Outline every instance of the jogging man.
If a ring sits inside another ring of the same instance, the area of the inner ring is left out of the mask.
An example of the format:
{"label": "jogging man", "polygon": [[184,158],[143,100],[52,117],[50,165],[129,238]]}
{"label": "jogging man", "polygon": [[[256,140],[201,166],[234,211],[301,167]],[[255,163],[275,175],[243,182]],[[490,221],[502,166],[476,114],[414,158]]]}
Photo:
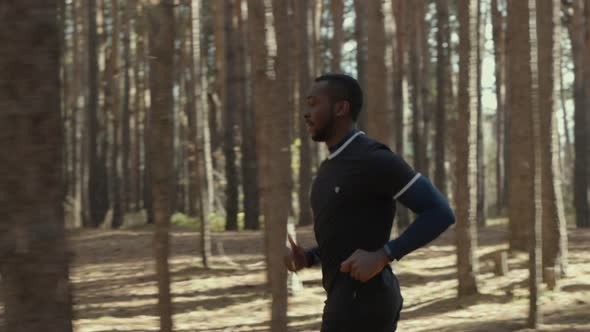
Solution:
{"label": "jogging man", "polygon": [[[363,101],[363,94],[357,81],[352,77],[341,74],[328,74],[316,78],[309,95],[306,99],[307,107],[304,116],[311,138],[317,142],[325,142],[331,154],[321,164],[311,190],[311,203],[314,220],[314,232],[318,246],[305,251],[290,239],[291,247],[285,258],[287,269],[295,272],[321,263],[323,287],[327,293],[322,319],[322,332],[395,332],[403,302],[398,281],[391,269],[389,263],[402,257],[432,241],[454,223],[454,215],[444,197],[427,178],[414,171],[401,157],[389,150],[387,146],[370,138],[355,126]],[[395,210],[394,199],[414,212],[417,217],[405,231],[396,239],[389,241]]]}

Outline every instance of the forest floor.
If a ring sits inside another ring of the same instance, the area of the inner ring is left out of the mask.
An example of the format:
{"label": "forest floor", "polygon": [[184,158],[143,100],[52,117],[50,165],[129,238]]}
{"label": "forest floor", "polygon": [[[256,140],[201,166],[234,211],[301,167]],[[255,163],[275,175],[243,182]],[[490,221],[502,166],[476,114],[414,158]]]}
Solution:
{"label": "forest floor", "polygon": [[[265,286],[265,277],[262,233],[249,231],[213,233],[213,246],[212,269],[206,270],[202,266],[199,254],[199,233],[187,228],[173,228],[171,264],[175,331],[268,331],[270,297]],[[525,326],[528,308],[527,285],[527,254],[508,255],[509,274],[499,277],[494,275],[492,261],[483,261],[480,265],[479,281],[481,294],[462,301],[456,299],[456,260],[452,229],[431,244],[411,254],[392,266],[400,281],[405,304],[397,331],[526,331]],[[135,332],[158,331],[156,279],[153,260],[152,229],[147,227],[126,230],[78,230],[70,232],[69,239],[75,255],[71,272],[75,306],[75,332],[131,331]],[[590,230],[569,229],[569,263],[568,276],[560,281],[555,291],[544,290],[541,300],[544,322],[539,331],[590,331]],[[319,331],[325,294],[321,286],[321,271],[317,268],[302,270],[298,275],[305,288],[289,298],[289,331]],[[479,232],[479,255],[505,247],[506,229],[505,221],[497,220]],[[297,229],[298,241],[305,247],[315,243],[311,227]]]}

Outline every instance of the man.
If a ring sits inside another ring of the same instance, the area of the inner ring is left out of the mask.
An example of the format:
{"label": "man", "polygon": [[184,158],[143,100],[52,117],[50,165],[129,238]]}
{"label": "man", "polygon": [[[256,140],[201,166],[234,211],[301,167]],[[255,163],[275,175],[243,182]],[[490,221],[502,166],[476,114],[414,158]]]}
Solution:
{"label": "man", "polygon": [[[349,331],[368,332],[395,331],[403,302],[398,281],[391,269],[390,263],[425,245],[437,237],[454,222],[454,215],[443,196],[428,179],[415,172],[402,158],[389,150],[385,145],[370,138],[364,133],[356,129],[355,124],[362,106],[363,98],[359,84],[354,78],[341,74],[328,74],[316,78],[306,102],[308,106],[304,116],[311,138],[317,142],[325,142],[331,154],[322,163],[312,186],[311,203],[314,220],[314,231],[318,246],[307,251],[300,247],[289,237],[291,247],[285,258],[286,267],[293,272],[321,263],[323,287],[327,293],[322,319],[322,332]],[[396,239],[389,241],[395,210],[394,199],[410,209],[417,215],[413,223]]]}

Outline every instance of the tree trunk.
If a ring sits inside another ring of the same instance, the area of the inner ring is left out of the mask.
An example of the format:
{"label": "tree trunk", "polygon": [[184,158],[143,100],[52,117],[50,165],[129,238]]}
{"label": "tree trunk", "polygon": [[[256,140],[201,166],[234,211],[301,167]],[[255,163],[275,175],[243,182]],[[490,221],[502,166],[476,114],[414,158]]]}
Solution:
{"label": "tree trunk", "polygon": [[[367,22],[367,17],[365,1],[361,0],[354,0],[355,16],[355,24],[354,37],[357,44],[356,53],[357,75],[357,79],[362,90],[365,94],[367,90]],[[367,111],[361,111],[358,120],[358,127],[364,130],[367,128]]]}
{"label": "tree trunk", "polygon": [[[404,156],[406,140],[406,132],[404,124],[406,109],[408,108],[407,97],[408,93],[407,88],[408,84],[406,74],[407,63],[406,40],[408,25],[406,20],[407,6],[406,0],[392,0],[396,26],[395,41],[396,48],[394,58],[395,62],[394,69],[393,96],[394,100],[393,104],[394,114],[394,124],[396,151],[400,156]],[[399,203],[397,203],[398,231],[404,229],[410,224],[408,208]]]}
{"label": "tree trunk", "polygon": [[[529,34],[525,45],[529,52],[526,54],[521,54],[525,59],[529,60],[529,69],[522,74],[530,74],[530,115],[529,120],[532,124],[533,150],[531,163],[533,172],[533,186],[530,188],[534,191],[528,193],[527,197],[532,198],[533,202],[533,209],[532,217],[529,222],[530,232],[528,244],[529,258],[529,305],[528,328],[536,329],[542,321],[542,317],[539,305],[541,273],[542,233],[542,217],[544,208],[542,204],[542,164],[541,157],[542,153],[541,140],[541,115],[539,101],[539,67],[537,23],[537,17],[536,0],[529,0],[527,6],[528,12],[524,12],[521,18],[527,21]],[[548,95],[553,95],[550,91]]]}
{"label": "tree trunk", "polygon": [[368,123],[368,133],[377,140],[389,146],[393,143],[392,127],[393,119],[388,107],[384,106],[384,102],[388,100],[387,95],[387,67],[384,60],[386,51],[385,48],[386,42],[383,5],[380,1],[370,1],[366,3],[368,27],[368,41],[367,46],[368,59],[367,72],[368,76],[367,80],[368,88],[366,92],[366,108]]}
{"label": "tree trunk", "polygon": [[131,96],[131,78],[130,74],[131,68],[131,23],[132,25],[131,15],[133,11],[134,2],[129,0],[125,2],[123,25],[124,24],[123,50],[124,66],[124,79],[122,116],[121,133],[121,146],[122,150],[121,159],[121,173],[122,178],[121,203],[123,213],[130,211],[131,184],[130,163],[130,152],[131,148],[130,125],[131,116],[130,112]]}
{"label": "tree trunk", "polygon": [[300,0],[295,3],[295,23],[297,55],[296,57],[297,61],[298,103],[300,111],[299,130],[301,144],[299,148],[300,157],[299,178],[299,226],[311,225],[313,221],[309,196],[311,188],[312,173],[311,164],[311,141],[302,117],[304,110],[307,106],[304,101],[309,91],[311,79],[310,68],[309,37],[308,22],[308,12],[309,0]]}
{"label": "tree trunk", "polygon": [[424,0],[409,1],[408,12],[409,17],[408,26],[408,31],[412,38],[409,38],[409,47],[408,51],[409,61],[409,79],[411,96],[412,118],[412,141],[414,161],[414,168],[420,172],[427,173],[425,169],[424,150],[424,111],[425,101],[423,98],[423,85],[428,83],[421,79],[422,73],[421,68],[423,64],[421,60],[423,56],[423,42],[422,40],[424,36],[421,30],[423,19],[424,7],[425,5]]}
{"label": "tree trunk", "polygon": [[509,181],[510,185],[509,192],[509,239],[510,249],[526,251],[528,247],[528,240],[530,236],[530,222],[534,216],[534,203],[531,197],[533,190],[532,164],[533,156],[532,127],[530,114],[531,100],[530,49],[528,18],[529,13],[526,1],[508,1],[507,32],[507,57],[509,57],[507,72],[510,77],[510,86],[508,100],[510,111],[509,115],[510,121],[509,134],[510,138]]}
{"label": "tree trunk", "polygon": [[68,276],[68,251],[64,227],[62,175],[62,151],[64,139],[60,114],[60,38],[57,1],[12,0],[3,2],[0,6],[0,38],[8,44],[0,52],[0,66],[3,78],[0,84],[0,98],[2,105],[0,116],[0,157],[1,162],[0,175],[0,214],[4,217],[0,226],[2,293],[4,307],[3,328],[12,332],[44,331],[55,332],[72,331],[72,305]]}
{"label": "tree trunk", "polygon": [[573,0],[573,16],[572,37],[571,41],[574,67],[574,145],[575,154],[574,175],[574,204],[576,212],[576,223],[577,227],[590,227],[590,207],[588,201],[588,178],[586,173],[588,168],[588,155],[587,151],[588,139],[586,124],[588,120],[586,105],[586,100],[590,100],[585,91],[585,74],[590,71],[585,69],[585,61],[588,61],[585,48],[585,35],[584,0]]}
{"label": "tree trunk", "polygon": [[344,6],[344,0],[330,0],[330,8],[332,16],[333,24],[333,36],[331,42],[331,72],[341,72],[342,51],[342,47],[344,38],[343,26]]}
{"label": "tree trunk", "polygon": [[477,168],[477,220],[477,224],[481,226],[485,226],[486,218],[486,201],[485,182],[486,177],[485,146],[483,128],[482,89],[482,66],[485,49],[485,17],[488,17],[482,11],[481,1],[478,1],[477,32]]}
{"label": "tree trunk", "polygon": [[99,44],[97,18],[97,0],[89,0],[88,5],[88,39],[89,71],[88,82],[89,95],[87,108],[88,112],[87,120],[88,146],[87,150],[88,154],[88,180],[87,191],[88,205],[87,217],[85,217],[85,226],[97,227],[103,220],[107,211],[107,205],[108,195],[105,181],[106,169],[106,164],[104,158],[104,149],[102,149],[104,138],[102,132],[99,137],[100,126],[98,114],[99,78],[98,49]]}
{"label": "tree trunk", "polygon": [[436,4],[437,12],[437,21],[438,27],[436,35],[437,39],[437,53],[436,82],[437,90],[436,129],[436,138],[434,142],[435,160],[435,171],[434,182],[437,188],[445,195],[447,191],[446,158],[446,148],[447,112],[448,102],[447,100],[449,89],[448,85],[451,72],[449,51],[451,47],[450,38],[449,15],[449,5],[448,0],[437,0]]}
{"label": "tree trunk", "polygon": [[108,62],[107,75],[108,82],[107,85],[110,92],[110,98],[106,97],[110,105],[112,125],[110,172],[112,184],[110,194],[112,213],[112,228],[118,228],[122,223],[121,184],[121,170],[119,156],[119,150],[121,142],[121,117],[119,81],[119,53],[120,25],[118,0],[111,0],[112,32],[110,53]]}
{"label": "tree trunk", "polygon": [[504,24],[505,20],[503,14],[498,6],[498,0],[492,0],[491,5],[491,9],[494,49],[495,69],[495,87],[497,107],[496,114],[496,129],[495,133],[496,147],[496,212],[498,216],[504,214],[506,203],[506,189],[504,185],[505,171],[505,163],[504,156],[505,144],[504,140],[505,134],[504,130],[505,126],[505,103],[506,101],[505,94],[505,29]]}
{"label": "tree trunk", "polygon": [[425,176],[429,176],[430,172],[430,159],[428,155],[431,133],[430,126],[432,109],[431,102],[430,56],[430,49],[428,40],[430,37],[430,22],[427,18],[428,4],[425,0],[423,4],[418,5],[419,11],[419,24],[420,42],[419,47],[421,48],[420,53],[420,68],[419,79],[421,83],[420,88],[422,112],[422,122],[423,120],[422,130],[421,147],[419,148],[422,167],[421,171]]}
{"label": "tree trunk", "polygon": [[289,8],[286,0],[272,0],[272,6],[277,52],[275,60],[275,68],[276,76],[273,86],[273,92],[274,105],[283,112],[274,112],[274,107],[266,107],[266,125],[259,129],[272,135],[268,158],[274,162],[268,173],[272,181],[268,187],[269,198],[264,210],[265,220],[265,234],[267,238],[268,270],[272,296],[271,332],[286,331],[287,323],[287,290],[286,285],[287,271],[284,267],[282,254],[287,236],[287,222],[291,208],[291,184],[290,135],[286,134],[290,131],[291,126],[292,98],[287,97],[291,94],[290,83],[290,70],[289,51],[291,39],[290,19],[288,15]]}
{"label": "tree trunk", "polygon": [[260,206],[258,188],[257,162],[255,153],[256,151],[256,143],[255,139],[251,139],[252,135],[255,131],[255,124],[251,98],[249,95],[249,82],[247,68],[247,60],[246,53],[249,46],[247,42],[248,38],[246,23],[243,16],[242,7],[242,0],[239,0],[234,7],[234,14],[237,25],[235,30],[236,36],[236,100],[240,101],[238,111],[240,115],[241,135],[241,149],[242,155],[241,162],[242,182],[244,198],[243,202],[244,210],[244,229],[255,230],[260,228],[259,218],[260,214]]}
{"label": "tree trunk", "polygon": [[543,111],[539,110],[541,123],[541,141],[542,153],[541,157],[542,169],[542,187],[543,249],[542,253],[543,263],[543,280],[550,286],[556,285],[556,279],[567,264],[567,231],[563,202],[563,197],[561,185],[561,177],[558,166],[558,136],[556,118],[558,106],[560,71],[560,21],[561,9],[559,0],[550,1],[538,1],[537,14],[539,60],[539,105],[543,105]]}
{"label": "tree trunk", "polygon": [[456,231],[457,259],[459,286],[458,285],[458,296],[462,297],[477,293],[478,289],[476,275],[478,271],[478,266],[475,252],[477,245],[476,219],[477,199],[476,159],[477,149],[477,93],[476,89],[477,67],[477,2],[473,0],[460,0],[458,4],[459,26],[459,61],[458,118],[456,131],[457,139],[456,149],[457,153],[455,203],[457,220]]}
{"label": "tree trunk", "polygon": [[170,288],[170,275],[168,266],[169,246],[169,233],[173,196],[172,180],[174,176],[173,159],[173,93],[174,23],[173,1],[169,0],[154,1],[148,8],[147,14],[149,25],[150,73],[150,89],[152,105],[151,115],[150,142],[152,149],[150,156],[153,168],[151,175],[153,194],[153,203],[155,227],[154,241],[158,284],[158,309],[160,317],[160,331],[172,332],[172,310]]}

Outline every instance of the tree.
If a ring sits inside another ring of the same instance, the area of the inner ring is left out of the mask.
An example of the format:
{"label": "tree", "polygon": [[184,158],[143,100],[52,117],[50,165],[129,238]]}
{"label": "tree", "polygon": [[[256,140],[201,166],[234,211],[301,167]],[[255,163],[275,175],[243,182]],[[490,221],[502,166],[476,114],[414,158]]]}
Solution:
{"label": "tree", "polygon": [[485,149],[483,129],[484,124],[483,119],[482,94],[482,68],[485,44],[485,15],[482,11],[481,1],[478,1],[477,32],[477,168],[477,223],[478,225],[485,226],[486,218],[486,207],[485,182],[486,176]]}
{"label": "tree", "polygon": [[[296,72],[297,78],[298,96],[297,100],[302,115],[306,105],[303,101],[307,95],[311,81],[310,68],[309,38],[308,21],[308,12],[309,0],[301,0],[296,2],[294,7],[297,55],[297,68]],[[299,126],[299,132],[300,146],[299,150],[300,156],[299,181],[299,226],[312,225],[312,216],[309,195],[311,188],[312,171],[311,166],[311,141],[306,129],[306,125],[300,115]]]}
{"label": "tree", "polygon": [[106,183],[106,162],[104,146],[104,140],[103,135],[99,135],[100,127],[98,113],[99,79],[98,50],[99,40],[97,30],[97,0],[89,0],[88,5],[88,71],[88,91],[89,95],[87,109],[88,114],[86,118],[86,124],[88,136],[88,183],[87,188],[88,210],[84,219],[84,226],[97,227],[103,220],[106,214],[108,206],[108,195]]}
{"label": "tree", "polygon": [[[365,1],[361,0],[354,0],[355,19],[354,28],[354,37],[357,45],[356,50],[357,78],[363,92],[367,92],[367,73],[366,69],[367,65],[367,21]],[[367,112],[361,112],[359,115],[358,126],[364,130],[367,126]]]}
{"label": "tree", "polygon": [[506,175],[505,172],[505,143],[504,139],[506,134],[505,129],[506,109],[505,105],[506,101],[505,78],[505,19],[502,12],[498,6],[499,0],[491,0],[492,29],[494,48],[495,72],[495,88],[497,108],[496,113],[496,129],[495,133],[496,149],[496,209],[498,214],[502,214],[505,208],[506,189],[505,182]]}
{"label": "tree", "polygon": [[456,177],[455,204],[457,220],[456,227],[457,263],[459,284],[457,296],[462,297],[477,293],[478,289],[476,275],[478,267],[475,251],[477,244],[476,222],[477,194],[476,168],[477,138],[477,93],[476,89],[477,61],[477,24],[477,0],[459,0],[458,5],[459,27],[459,78],[458,101],[458,118],[456,132]]}
{"label": "tree", "polygon": [[236,116],[235,111],[237,106],[236,93],[237,84],[236,75],[237,70],[234,47],[236,31],[235,31],[233,15],[233,2],[230,0],[225,0],[216,2],[216,15],[222,16],[219,19],[223,22],[223,31],[216,32],[216,38],[220,38],[223,45],[219,51],[222,62],[219,64],[224,68],[220,70],[221,92],[221,101],[224,126],[223,133],[223,148],[225,159],[225,171],[226,183],[225,190],[226,230],[237,230],[238,194],[237,172],[235,150],[235,138]]}
{"label": "tree", "polygon": [[121,185],[121,169],[119,161],[119,145],[121,142],[121,111],[119,81],[119,45],[121,26],[119,16],[119,7],[118,0],[111,0],[112,31],[110,52],[108,60],[107,77],[109,81],[107,84],[110,98],[107,98],[111,111],[112,133],[111,141],[112,147],[111,146],[110,174],[112,183],[110,190],[111,207],[113,211],[112,227],[116,228],[120,226],[122,222]]}
{"label": "tree", "polygon": [[573,0],[573,20],[570,33],[574,66],[574,148],[575,152],[574,175],[574,204],[576,212],[576,225],[579,227],[590,227],[590,207],[588,201],[588,153],[587,149],[588,143],[587,125],[588,119],[586,104],[590,97],[586,97],[585,84],[585,76],[590,77],[590,69],[586,70],[586,61],[590,61],[586,55],[585,57],[586,48],[590,49],[590,40],[585,45],[585,30],[586,32],[584,8],[589,6],[584,6],[584,0]]}
{"label": "tree", "polygon": [[436,33],[437,45],[436,87],[437,90],[435,126],[436,132],[436,139],[434,140],[435,150],[435,171],[434,182],[436,186],[442,193],[446,193],[447,180],[446,167],[446,148],[447,112],[451,70],[450,65],[450,38],[449,15],[449,5],[448,0],[437,0],[436,4],[437,14],[437,22],[438,28]]}
{"label": "tree", "polygon": [[563,202],[563,198],[558,161],[558,134],[556,116],[559,107],[558,103],[560,83],[560,59],[561,50],[560,43],[560,19],[561,9],[559,0],[552,1],[537,1],[538,50],[539,80],[539,105],[544,105],[543,109],[540,108],[541,134],[542,192],[542,240],[543,280],[552,288],[560,274],[564,273],[567,263],[567,230]]}
{"label": "tree", "polygon": [[381,1],[370,1],[366,2],[368,39],[367,48],[368,61],[367,66],[367,82],[366,99],[367,125],[369,134],[379,141],[389,146],[393,143],[392,124],[392,114],[387,106],[384,105],[384,101],[387,101],[387,68],[384,60],[386,40],[383,5]]}
{"label": "tree", "polygon": [[[533,171],[533,186],[529,187],[533,191],[528,193],[527,197],[532,198],[533,212],[532,217],[529,222],[530,231],[528,240],[529,262],[529,306],[528,327],[536,329],[541,322],[542,318],[539,306],[539,292],[541,276],[542,230],[542,217],[543,213],[541,185],[542,175],[541,119],[539,87],[539,57],[537,37],[537,13],[536,0],[529,0],[526,8],[528,12],[517,12],[522,14],[521,18],[526,19],[528,27],[528,34],[525,47],[528,47],[529,52],[525,54],[521,54],[522,57],[528,60],[529,67],[525,69],[523,75],[531,75],[527,79],[530,83],[530,92],[528,95],[530,98],[528,111],[532,125],[533,150],[531,163]],[[522,8],[514,8],[517,10]]]}
{"label": "tree", "polygon": [[2,161],[0,168],[0,212],[4,219],[0,227],[0,271],[2,275],[2,294],[4,306],[4,327],[9,331],[21,332],[32,331],[47,331],[51,332],[72,331],[72,306],[68,276],[68,251],[65,238],[62,181],[62,151],[64,139],[60,114],[60,38],[57,1],[10,0],[0,3],[0,37],[11,47],[4,47],[0,52],[1,81],[0,100],[2,107],[0,114],[0,157]]}
{"label": "tree", "polygon": [[[405,151],[406,136],[406,132],[404,124],[405,111],[408,107],[407,99],[408,93],[407,88],[408,84],[406,74],[407,63],[406,40],[408,25],[406,21],[407,5],[406,0],[392,0],[396,27],[395,34],[395,44],[396,48],[393,58],[395,62],[393,69],[393,97],[395,144],[396,153],[403,156]],[[399,203],[396,203],[397,207],[398,224],[397,225],[399,230],[403,229],[409,225],[410,221],[408,209]]]}
{"label": "tree", "polygon": [[268,187],[269,194],[266,207],[264,211],[267,242],[269,279],[271,285],[272,299],[272,310],[271,331],[285,331],[287,326],[287,292],[286,285],[287,271],[284,267],[282,254],[287,236],[287,222],[291,208],[291,182],[290,135],[286,134],[290,132],[291,124],[292,100],[289,96],[292,90],[290,86],[291,78],[289,55],[289,50],[291,35],[288,2],[284,0],[273,0],[272,6],[277,52],[275,60],[275,71],[276,75],[273,86],[273,104],[284,112],[274,112],[274,108],[266,107],[267,124],[271,127],[261,128],[264,132],[269,132],[272,136],[268,151],[268,158],[274,162],[268,173],[272,181]]}
{"label": "tree", "polygon": [[426,157],[426,141],[424,121],[426,113],[427,102],[426,98],[427,94],[428,84],[425,80],[423,68],[426,62],[422,60],[426,56],[424,44],[426,35],[424,30],[425,26],[424,22],[425,0],[408,1],[408,13],[409,17],[408,26],[408,31],[412,38],[409,38],[409,48],[408,48],[410,95],[412,111],[412,141],[414,161],[414,166],[416,170],[427,174]]}
{"label": "tree", "polygon": [[533,135],[530,112],[531,100],[530,45],[528,20],[529,14],[526,1],[508,1],[507,30],[507,59],[509,58],[507,69],[507,78],[509,82],[508,96],[509,118],[509,177],[509,244],[511,250],[518,250],[527,251],[530,234],[530,226],[529,221],[533,220],[534,214],[534,206],[531,197],[533,190],[532,164],[533,156],[533,143],[532,139]]}
{"label": "tree", "polygon": [[331,52],[332,56],[331,61],[331,72],[340,72],[341,70],[342,46],[344,37],[343,30],[344,0],[330,0],[330,8],[332,16],[333,24],[333,37],[331,41]]}
{"label": "tree", "polygon": [[152,148],[150,156],[152,167],[151,177],[153,194],[153,204],[155,228],[154,240],[158,286],[158,306],[160,317],[160,329],[167,332],[172,331],[172,309],[170,291],[170,275],[168,266],[169,246],[169,235],[170,219],[172,210],[174,169],[173,164],[173,93],[174,23],[173,0],[159,0],[153,2],[147,9],[147,14],[149,26],[150,74],[150,90],[152,105],[151,115],[150,144]]}

